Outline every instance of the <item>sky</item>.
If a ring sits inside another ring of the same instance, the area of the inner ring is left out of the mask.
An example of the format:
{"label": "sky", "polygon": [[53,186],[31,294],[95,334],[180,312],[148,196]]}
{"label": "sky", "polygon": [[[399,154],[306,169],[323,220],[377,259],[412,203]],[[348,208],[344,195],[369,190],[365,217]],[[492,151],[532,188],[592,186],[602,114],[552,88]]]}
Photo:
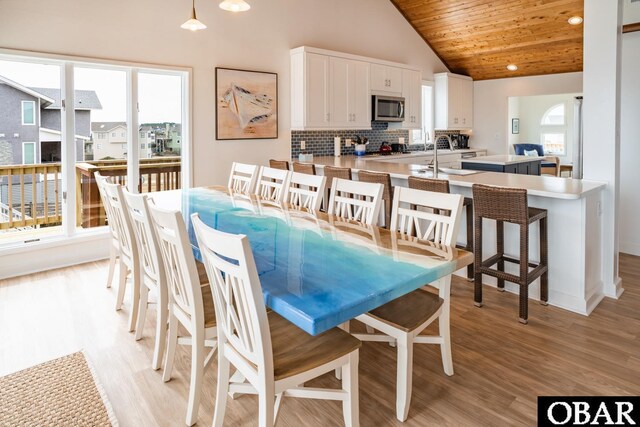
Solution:
{"label": "sky", "polygon": [[[138,73],[139,104],[140,108],[139,119],[140,123],[159,122],[181,122],[181,83],[180,76],[143,73]],[[97,94],[102,106],[102,110],[92,110],[91,121],[126,121],[126,75],[124,71],[117,70],[75,67],[74,81],[76,90],[94,90]],[[17,62],[0,60],[0,75],[28,87],[60,88],[60,70],[59,66],[24,62]]]}

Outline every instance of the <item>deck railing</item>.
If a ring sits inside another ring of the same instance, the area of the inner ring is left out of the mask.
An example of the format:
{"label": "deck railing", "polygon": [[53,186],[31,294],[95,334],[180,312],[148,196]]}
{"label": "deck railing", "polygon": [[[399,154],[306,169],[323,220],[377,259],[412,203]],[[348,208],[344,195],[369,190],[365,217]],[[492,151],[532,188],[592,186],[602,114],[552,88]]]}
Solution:
{"label": "deck railing", "polygon": [[[61,163],[49,163],[34,165],[0,165],[0,231],[58,225],[62,224],[62,204]],[[102,175],[110,177],[116,182],[126,184],[127,168],[126,160],[102,160],[76,163],[76,209],[77,225],[86,228],[106,225],[106,217],[102,206],[93,172],[99,171]],[[173,157],[159,157],[140,160],[138,192],[162,191],[181,188],[180,174],[181,170],[180,156]]]}

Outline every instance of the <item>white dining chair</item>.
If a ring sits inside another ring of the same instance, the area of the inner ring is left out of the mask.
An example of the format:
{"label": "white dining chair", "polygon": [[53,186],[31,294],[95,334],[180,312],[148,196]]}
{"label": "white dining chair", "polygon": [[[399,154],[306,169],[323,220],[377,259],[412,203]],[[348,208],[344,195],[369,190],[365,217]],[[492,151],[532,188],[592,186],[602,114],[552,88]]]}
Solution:
{"label": "white dining chair", "polygon": [[[409,293],[356,318],[369,327],[383,333],[353,334],[362,341],[378,341],[395,343],[397,347],[397,376],[396,415],[398,420],[403,421],[407,419],[411,399],[412,385],[413,344],[440,344],[444,373],[449,376],[454,374],[451,350],[450,327],[450,299],[451,277],[450,274],[428,285],[438,290],[438,295],[423,288]],[[453,246],[457,237],[463,203],[463,197],[459,195],[430,192],[397,186],[394,195],[390,228],[392,232],[397,231],[420,241],[431,242],[437,245]],[[438,336],[420,335],[436,318],[439,322]]]}
{"label": "white dining chair", "polygon": [[290,176],[290,171],[278,169],[262,166],[259,170],[257,181],[256,180],[255,194],[264,200],[274,201],[278,203],[284,201],[288,188]]}
{"label": "white dining chair", "polygon": [[320,209],[326,185],[326,176],[312,175],[296,172],[292,172],[289,182],[289,187],[286,196],[286,202],[298,208],[305,208],[316,212]]}
{"label": "white dining chair", "polygon": [[[197,422],[204,369],[212,359],[217,347],[216,332],[216,319],[211,288],[202,284],[183,218],[179,211],[164,210],[153,205],[149,205],[153,228],[157,237],[166,278],[169,298],[169,322],[168,341],[163,378],[165,382],[170,381],[177,344],[190,345],[192,350],[191,375],[186,420],[187,426],[191,426]],[[179,324],[190,334],[183,337],[178,334]],[[205,356],[205,347],[212,348]]]}
{"label": "white dining chair", "polygon": [[[260,281],[247,236],[229,234],[207,227],[195,213],[192,220],[199,246],[210,281],[218,318],[218,379],[213,427],[223,426],[228,393],[257,393],[259,397],[259,427],[275,425],[282,396],[342,401],[345,424],[351,426],[359,426],[358,391],[358,351],[362,343],[344,331],[334,328],[317,336],[311,336],[272,311],[266,312]],[[330,389],[308,388],[300,385],[340,366],[343,370],[342,389]],[[247,382],[230,384],[230,365],[234,366]]]}
{"label": "white dining chair", "polygon": [[129,331],[131,332],[135,330],[138,314],[140,291],[140,262],[137,243],[134,235],[133,228],[124,197],[121,185],[107,182],[103,182],[103,186],[109,203],[111,216],[110,221],[115,229],[119,242],[120,253],[119,266],[119,280],[118,291],[116,299],[116,310],[120,310],[123,304],[127,282],[127,276],[131,278],[132,285],[131,294],[131,305],[129,317]]}
{"label": "white dining chair", "polygon": [[370,225],[377,225],[382,204],[383,185],[378,183],[370,183],[334,178],[333,181],[328,210],[329,214]]}
{"label": "white dining chair", "polygon": [[110,241],[110,250],[108,275],[106,287],[111,288],[116,265],[119,261],[120,255],[120,246],[116,228],[114,227],[111,219],[112,215],[110,212],[111,208],[108,198],[106,196],[106,191],[103,184],[108,181],[108,178],[101,175],[99,171],[95,171],[94,176],[98,188],[101,201],[104,209],[111,238]]}
{"label": "white dining chair", "polygon": [[257,178],[258,168],[256,165],[245,164],[236,162],[233,162],[230,173],[227,187],[237,193],[252,194],[254,190]]}
{"label": "white dining chair", "polygon": [[168,311],[168,293],[164,268],[163,264],[160,260],[161,256],[156,235],[153,229],[149,208],[149,200],[147,195],[141,194],[132,194],[124,188],[123,192],[132,226],[139,251],[140,273],[140,283],[141,283],[138,314],[136,326],[135,339],[139,341],[142,337],[149,300],[149,293],[153,292],[157,297],[156,312],[156,332],[152,368],[155,370],[160,369],[165,348],[166,342]]}

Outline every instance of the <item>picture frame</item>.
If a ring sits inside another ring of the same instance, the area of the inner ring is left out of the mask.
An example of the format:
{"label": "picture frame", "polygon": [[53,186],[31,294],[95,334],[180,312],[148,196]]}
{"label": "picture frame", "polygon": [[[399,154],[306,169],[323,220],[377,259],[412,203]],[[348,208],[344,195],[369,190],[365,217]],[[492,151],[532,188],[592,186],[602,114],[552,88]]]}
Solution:
{"label": "picture frame", "polygon": [[519,118],[514,118],[512,119],[511,132],[513,134],[519,134]]}
{"label": "picture frame", "polygon": [[278,73],[221,67],[215,67],[215,91],[216,107],[215,111],[216,129],[216,140],[278,139]]}

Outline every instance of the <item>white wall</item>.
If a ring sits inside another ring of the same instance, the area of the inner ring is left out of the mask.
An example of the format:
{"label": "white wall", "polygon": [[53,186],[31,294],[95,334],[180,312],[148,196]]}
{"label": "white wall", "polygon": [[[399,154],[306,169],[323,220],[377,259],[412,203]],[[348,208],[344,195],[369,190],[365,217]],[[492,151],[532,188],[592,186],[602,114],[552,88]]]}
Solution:
{"label": "white wall", "polygon": [[620,158],[620,252],[640,255],[640,139],[640,54],[640,32],[622,34],[622,80],[621,103]]}
{"label": "white wall", "polygon": [[640,22],[640,2],[631,2],[631,0],[624,0],[623,5],[623,24],[628,24]]}
{"label": "white wall", "polygon": [[470,143],[472,147],[487,148],[490,154],[508,154],[509,138],[511,124],[509,120],[508,98],[514,96],[524,96],[569,93],[582,93],[582,72],[570,73],[541,76],[524,77],[488,80],[474,82],[474,128]]}
{"label": "white wall", "polygon": [[509,144],[508,149],[513,152],[512,144],[519,143],[529,143],[540,144],[542,129],[540,124],[543,116],[550,108],[561,103],[565,105],[565,126],[553,126],[549,132],[565,130],[565,135],[566,150],[564,155],[558,156],[563,164],[572,162],[574,135],[574,97],[582,94],[573,92],[572,94],[544,95],[517,97],[510,97],[508,101],[509,103],[509,113],[508,124],[514,118],[519,118],[520,130],[519,134],[513,134],[509,131]]}
{"label": "white wall", "polygon": [[[434,72],[447,71],[442,63],[388,0],[250,0],[252,10],[235,15],[218,8],[218,0],[196,2],[198,18],[208,26],[206,30],[194,33],[178,28],[190,15],[191,2],[186,0],[120,0],[98,1],[74,0],[2,0],[3,23],[0,27],[0,47],[193,67],[193,149],[194,185],[225,183],[231,160],[263,164],[270,158],[288,158],[290,154],[289,49],[304,45],[347,52],[414,65],[422,69],[424,78],[431,79]],[[214,68],[217,66],[276,72],[279,76],[279,138],[275,140],[231,141],[215,141]],[[97,22],[110,22],[97,30],[95,26]]]}

